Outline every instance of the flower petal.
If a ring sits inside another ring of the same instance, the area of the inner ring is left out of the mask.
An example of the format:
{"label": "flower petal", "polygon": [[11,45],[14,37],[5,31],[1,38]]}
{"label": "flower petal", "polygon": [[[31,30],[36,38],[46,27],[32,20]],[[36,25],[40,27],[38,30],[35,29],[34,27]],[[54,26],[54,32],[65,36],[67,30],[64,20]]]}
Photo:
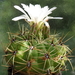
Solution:
{"label": "flower petal", "polygon": [[44,21],[43,19],[44,22],[49,20],[50,18],[48,15],[45,19],[44,17]]}
{"label": "flower petal", "polygon": [[28,13],[29,8],[28,5],[26,5],[22,3],[21,4],[26,12]]}
{"label": "flower petal", "polygon": [[48,10],[46,14],[47,16],[52,13],[52,11],[56,9],[58,7],[53,7],[49,10]]}
{"label": "flower petal", "polygon": [[36,3],[35,8],[41,9],[41,7],[38,3],[37,5]]}
{"label": "flower petal", "polygon": [[43,20],[47,15],[48,9],[49,9],[48,6],[44,6],[46,7],[41,8],[41,11],[39,16],[38,17],[38,22]]}
{"label": "flower petal", "polygon": [[17,9],[20,11],[25,14],[25,11],[20,7],[16,5],[13,7]]}
{"label": "flower petal", "polygon": [[16,21],[23,19],[28,19],[24,16],[26,15],[22,15],[17,17],[16,17],[11,20]]}
{"label": "flower petal", "polygon": [[30,19],[29,17],[24,10],[20,7],[16,5],[14,7],[26,15],[27,18]]}
{"label": "flower petal", "polygon": [[58,7],[53,7],[48,11],[51,12],[57,8]]}
{"label": "flower petal", "polygon": [[61,17],[49,17],[49,19],[64,19]]}
{"label": "flower petal", "polygon": [[45,27],[46,25],[49,29],[50,27],[48,22],[43,22],[45,23]]}
{"label": "flower petal", "polygon": [[[28,6],[22,3],[20,4],[22,5],[24,9],[32,20],[36,20],[35,19],[33,15],[34,13],[33,14],[34,10],[33,12],[34,8],[35,7],[31,4]],[[32,7],[32,8],[31,9],[31,7]]]}

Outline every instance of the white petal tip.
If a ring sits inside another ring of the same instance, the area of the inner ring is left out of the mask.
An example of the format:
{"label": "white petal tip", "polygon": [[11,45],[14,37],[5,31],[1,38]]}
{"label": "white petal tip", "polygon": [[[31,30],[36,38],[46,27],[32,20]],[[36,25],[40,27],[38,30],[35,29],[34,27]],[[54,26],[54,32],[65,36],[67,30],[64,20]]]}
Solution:
{"label": "white petal tip", "polygon": [[51,19],[64,19],[61,17],[54,17]]}
{"label": "white petal tip", "polygon": [[21,20],[17,17],[16,17],[11,20],[16,21]]}
{"label": "white petal tip", "polygon": [[14,18],[11,20],[16,21],[18,21]]}
{"label": "white petal tip", "polygon": [[18,5],[14,5],[14,8],[18,7],[16,6]]}
{"label": "white petal tip", "polygon": [[58,7],[52,7],[56,9]]}
{"label": "white petal tip", "polygon": [[58,7],[53,7],[48,11],[52,11],[56,9]]}
{"label": "white petal tip", "polygon": [[58,17],[58,19],[64,19],[62,17]]}
{"label": "white petal tip", "polygon": [[45,26],[48,28],[50,28],[49,23],[47,22],[45,22]]}
{"label": "white petal tip", "polygon": [[21,5],[26,5],[22,3],[21,3]]}

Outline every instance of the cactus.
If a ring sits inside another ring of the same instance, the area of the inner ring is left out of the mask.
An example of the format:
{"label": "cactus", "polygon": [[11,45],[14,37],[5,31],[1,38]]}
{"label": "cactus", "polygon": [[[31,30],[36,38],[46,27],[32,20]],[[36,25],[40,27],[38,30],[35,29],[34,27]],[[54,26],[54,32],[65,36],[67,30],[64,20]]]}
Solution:
{"label": "cactus", "polygon": [[21,72],[25,74],[25,73],[33,75],[38,74],[45,74],[49,75],[54,73],[58,73],[62,70],[66,70],[66,67],[65,62],[69,60],[67,57],[67,54],[70,53],[70,49],[65,45],[63,43],[61,40],[61,38],[55,35],[50,35],[48,38],[44,39],[39,40],[39,38],[38,38],[33,35],[31,35],[31,31],[27,30],[29,31],[26,30],[26,32],[25,30],[23,34],[23,30],[20,34],[10,34],[12,33],[8,34],[11,36],[11,41],[8,47],[6,48],[5,53],[5,58],[7,62],[8,65],[9,63],[9,66],[13,66],[14,67],[14,71],[16,71],[13,73]]}
{"label": "cactus", "polygon": [[55,35],[51,35],[50,32],[50,28],[46,22],[46,25],[43,24],[45,23],[39,22],[38,25],[34,23],[30,22],[32,23],[28,22],[30,23],[30,29],[25,28],[25,26],[21,26],[20,32],[16,33],[18,34],[13,34],[9,32],[9,36],[11,41],[10,42],[10,43],[6,49],[5,52],[5,56],[6,62],[11,68],[12,66],[13,71],[12,75],[13,74],[20,72],[20,73],[26,75],[24,74],[29,75],[58,75],[62,70],[66,70],[66,65],[65,63],[70,60],[69,59],[67,56],[71,51],[70,51],[69,47],[64,44],[64,42],[62,42],[62,37],[58,37],[60,36],[53,34]]}

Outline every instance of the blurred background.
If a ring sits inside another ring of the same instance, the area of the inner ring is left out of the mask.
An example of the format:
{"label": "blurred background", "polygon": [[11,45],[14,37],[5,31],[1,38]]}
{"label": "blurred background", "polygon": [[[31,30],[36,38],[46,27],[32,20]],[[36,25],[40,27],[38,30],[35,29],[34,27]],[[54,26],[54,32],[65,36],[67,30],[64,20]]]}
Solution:
{"label": "blurred background", "polygon": [[[1,65],[3,65],[3,59],[4,51],[9,42],[8,36],[7,32],[12,32],[14,33],[19,31],[18,26],[18,22],[15,22],[11,20],[13,18],[22,14],[22,13],[17,10],[12,6],[17,5],[21,6],[21,3],[25,3],[25,4],[29,5],[29,3],[31,3],[35,5],[36,4],[40,4],[42,7],[47,5],[47,7],[48,5],[50,9],[51,8],[55,6],[57,7],[57,9],[53,11],[53,13],[49,16],[59,17],[63,17],[63,19],[61,20],[49,20],[49,22],[51,29],[51,33],[56,33],[60,35],[61,36],[66,36],[64,40],[63,41],[68,39],[69,38],[73,36],[73,38],[72,38],[65,43],[67,45],[72,49],[72,54],[70,55],[75,56],[75,0],[42,0],[44,1],[40,0],[0,0],[0,75],[7,75],[7,68]],[[68,71],[63,72],[63,75],[75,75],[75,71],[74,72],[73,72],[71,67],[68,61],[66,64]],[[72,64],[74,68],[74,71],[75,69],[75,57],[70,57]],[[19,21],[20,24],[23,24],[28,25],[24,23],[26,23],[26,22],[22,20]]]}

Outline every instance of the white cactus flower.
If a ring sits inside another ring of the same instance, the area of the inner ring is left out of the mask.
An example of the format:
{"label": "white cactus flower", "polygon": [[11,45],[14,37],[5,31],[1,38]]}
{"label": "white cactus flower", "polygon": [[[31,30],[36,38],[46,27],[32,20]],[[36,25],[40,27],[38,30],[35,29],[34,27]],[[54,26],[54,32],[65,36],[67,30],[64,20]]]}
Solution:
{"label": "white cactus flower", "polygon": [[20,7],[16,5],[14,7],[23,13],[23,15],[16,17],[11,20],[16,21],[23,19],[25,19],[31,26],[32,24],[33,23],[38,25],[39,23],[44,24],[48,27],[49,27],[49,23],[47,21],[50,19],[62,19],[62,17],[55,17],[47,16],[52,13],[52,11],[56,9],[56,7],[54,7],[50,9],[49,10],[48,6],[43,7],[43,8],[38,4],[35,5],[29,4],[29,6],[22,3],[21,4],[23,8],[23,9]]}

